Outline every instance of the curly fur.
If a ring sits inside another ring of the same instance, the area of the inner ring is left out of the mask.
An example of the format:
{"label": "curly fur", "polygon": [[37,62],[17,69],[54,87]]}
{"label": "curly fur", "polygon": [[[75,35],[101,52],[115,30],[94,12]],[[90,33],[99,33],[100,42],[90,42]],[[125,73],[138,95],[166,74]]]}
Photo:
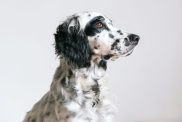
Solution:
{"label": "curly fur", "polygon": [[[80,24],[76,16],[71,18],[70,18],[62,24],[59,27],[58,25],[57,31],[55,35],[56,44],[55,45],[56,52],[58,55],[63,54],[65,58],[67,58],[70,63],[72,63],[81,68],[82,67],[86,67],[90,66],[91,54],[91,52],[87,37],[84,32],[84,31],[80,29]],[[72,21],[74,21],[75,25],[76,26],[69,27],[69,26]]]}

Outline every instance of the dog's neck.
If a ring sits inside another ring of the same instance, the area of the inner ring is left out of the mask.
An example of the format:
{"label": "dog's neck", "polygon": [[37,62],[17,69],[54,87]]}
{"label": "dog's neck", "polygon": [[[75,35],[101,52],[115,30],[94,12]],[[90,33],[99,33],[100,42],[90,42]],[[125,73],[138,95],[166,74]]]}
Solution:
{"label": "dog's neck", "polygon": [[[63,102],[67,99],[75,99],[80,104],[87,99],[87,98],[91,100],[91,104],[92,104],[99,99],[100,99],[100,88],[102,85],[102,78],[104,77],[107,66],[107,62],[98,58],[94,57],[96,58],[92,58],[91,64],[90,67],[76,68],[75,69],[72,65],[68,64],[68,62],[65,58],[61,58],[60,62],[60,66],[58,67],[54,76],[54,79],[51,86],[51,90],[53,93],[55,97],[55,99],[59,99],[61,103],[62,102]],[[59,97],[63,95],[62,93],[64,90],[64,97]],[[64,100],[61,99],[64,98]],[[61,83],[61,87],[60,85]]]}
{"label": "dog's neck", "polygon": [[76,77],[81,77],[85,79],[86,78],[91,78],[93,80],[99,80],[104,76],[107,69],[107,61],[102,59],[101,58],[97,56],[93,56],[90,62],[90,66],[88,67],[83,67],[79,68],[75,67],[75,65],[71,63],[67,63],[69,62],[64,58],[61,58],[60,63],[60,67],[64,67],[64,69],[70,70],[74,75]]}

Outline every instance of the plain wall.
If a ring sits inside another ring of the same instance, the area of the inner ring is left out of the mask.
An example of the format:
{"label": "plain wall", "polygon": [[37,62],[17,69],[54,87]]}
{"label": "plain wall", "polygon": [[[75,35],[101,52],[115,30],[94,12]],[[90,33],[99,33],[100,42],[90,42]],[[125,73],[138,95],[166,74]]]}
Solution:
{"label": "plain wall", "polygon": [[58,60],[55,54],[53,45],[54,41],[53,33],[60,22],[70,15],[82,11],[95,11],[103,13],[113,20],[114,25],[129,32],[135,33],[140,35],[141,39],[138,45],[131,56],[126,58],[122,58],[114,62],[109,62],[108,71],[109,83],[114,103],[118,109],[118,113],[116,117],[116,122],[182,122],[182,36],[182,1],[178,0],[88,0],[14,0],[1,0],[0,3],[0,122],[18,122],[22,121],[26,113],[49,89],[55,70],[58,65]]}

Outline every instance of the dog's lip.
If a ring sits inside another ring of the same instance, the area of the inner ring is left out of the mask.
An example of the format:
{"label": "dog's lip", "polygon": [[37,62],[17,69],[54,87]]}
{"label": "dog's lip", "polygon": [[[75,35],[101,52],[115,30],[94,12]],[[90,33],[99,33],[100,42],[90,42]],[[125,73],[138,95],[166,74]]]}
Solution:
{"label": "dog's lip", "polygon": [[133,47],[132,49],[127,52],[123,54],[120,55],[122,56],[127,56],[131,55],[134,49]]}
{"label": "dog's lip", "polygon": [[112,54],[106,54],[108,55],[104,55],[102,56],[104,60],[108,60],[114,55]]}
{"label": "dog's lip", "polygon": [[127,56],[131,55],[134,49],[133,49],[127,53],[126,54],[125,56]]}

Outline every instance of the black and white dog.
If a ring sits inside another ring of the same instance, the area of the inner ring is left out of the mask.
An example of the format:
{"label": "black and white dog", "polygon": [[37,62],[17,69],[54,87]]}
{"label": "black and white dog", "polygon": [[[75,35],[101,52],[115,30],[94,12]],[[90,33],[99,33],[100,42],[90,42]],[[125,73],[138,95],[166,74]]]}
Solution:
{"label": "black and white dog", "polygon": [[75,14],[69,17],[60,25],[59,25],[55,34],[55,47],[56,53],[60,58],[60,65],[57,69],[54,76],[50,89],[34,106],[31,111],[28,112],[23,122],[111,122],[113,117],[113,107],[107,98],[106,94],[107,90],[104,84],[105,83],[104,76],[105,72],[107,68],[107,61],[116,59],[123,56],[127,56],[132,53],[133,49],[137,45],[139,40],[139,36],[131,33],[127,33],[113,26],[112,21],[105,16],[99,13],[93,12],[85,12],[81,13]]}

